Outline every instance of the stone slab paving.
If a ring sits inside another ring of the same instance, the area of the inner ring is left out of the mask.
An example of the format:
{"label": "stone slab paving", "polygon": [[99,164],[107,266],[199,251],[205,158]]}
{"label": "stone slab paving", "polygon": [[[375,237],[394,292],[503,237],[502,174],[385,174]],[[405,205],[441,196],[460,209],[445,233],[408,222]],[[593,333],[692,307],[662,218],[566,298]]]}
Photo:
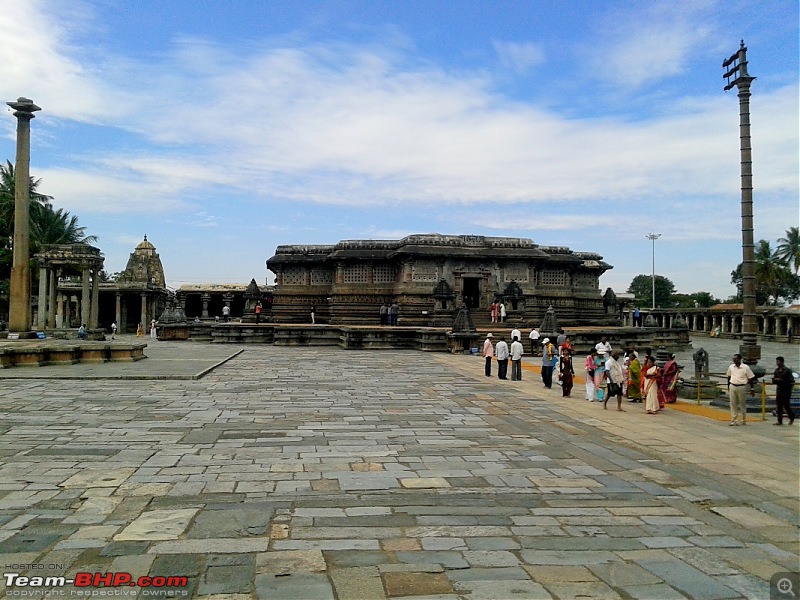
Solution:
{"label": "stone slab paving", "polygon": [[[480,358],[398,351],[369,351],[251,346],[199,379],[119,379],[63,379],[0,379],[0,556],[6,572],[26,576],[125,571],[137,576],[186,576],[185,588],[146,592],[203,598],[371,599],[390,598],[767,598],[774,573],[798,570],[799,427],[776,428],[756,421],[745,429],[670,410],[651,418],[632,405],[623,413],[544,389],[535,376],[518,383],[485,378]],[[166,342],[161,348],[163,364],[181,364],[184,354],[211,357],[218,347]],[[21,591],[4,577],[0,589],[8,595]]]}

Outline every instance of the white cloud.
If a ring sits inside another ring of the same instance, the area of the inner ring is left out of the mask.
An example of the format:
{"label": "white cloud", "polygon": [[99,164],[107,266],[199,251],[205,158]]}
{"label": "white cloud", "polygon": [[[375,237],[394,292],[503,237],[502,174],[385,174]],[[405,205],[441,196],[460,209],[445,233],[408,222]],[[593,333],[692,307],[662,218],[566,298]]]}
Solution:
{"label": "white cloud", "polygon": [[523,74],[544,63],[546,59],[544,51],[540,45],[529,42],[517,42],[495,41],[494,46],[502,65],[506,68],[518,73]]}

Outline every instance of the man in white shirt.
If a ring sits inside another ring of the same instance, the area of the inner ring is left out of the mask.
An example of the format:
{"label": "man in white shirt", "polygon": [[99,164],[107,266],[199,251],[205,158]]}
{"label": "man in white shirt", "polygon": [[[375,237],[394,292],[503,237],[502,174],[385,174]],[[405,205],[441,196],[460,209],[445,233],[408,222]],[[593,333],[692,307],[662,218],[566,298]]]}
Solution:
{"label": "man in white shirt", "polygon": [[602,336],[600,341],[595,347],[597,351],[603,350],[606,354],[606,356],[610,356],[613,350],[611,344],[607,340],[607,336]]}
{"label": "man in white shirt", "polygon": [[497,343],[495,348],[498,365],[498,378],[506,381],[507,377],[508,360],[510,353],[508,345],[505,341],[504,337],[501,336],[499,341]]}
{"label": "man in white shirt", "polygon": [[537,329],[533,328],[530,333],[529,337],[531,348],[531,356],[537,356],[538,354],[539,341],[540,335]]}
{"label": "man in white shirt", "polygon": [[512,381],[522,381],[521,366],[521,360],[523,353],[523,346],[519,340],[519,336],[514,336],[510,349],[510,356],[512,364],[512,370],[511,377]]}
{"label": "man in white shirt", "polygon": [[520,341],[522,340],[522,336],[520,330],[515,327],[511,332],[510,336],[511,334],[512,343],[515,337]]}
{"label": "man in white shirt", "polygon": [[603,405],[606,410],[608,401],[611,396],[617,396],[618,411],[623,411],[622,406],[622,394],[623,372],[622,366],[618,360],[620,354],[618,350],[614,350],[610,356],[606,359],[605,370],[608,385],[604,399]]}
{"label": "man in white shirt", "polygon": [[729,366],[726,375],[728,382],[728,386],[730,403],[731,419],[730,426],[737,426],[737,415],[741,413],[741,424],[746,426],[746,406],[745,387],[750,383],[750,395],[754,397],[754,386],[756,379],[754,374],[748,365],[742,363],[742,356],[738,353],[733,356],[733,364]]}

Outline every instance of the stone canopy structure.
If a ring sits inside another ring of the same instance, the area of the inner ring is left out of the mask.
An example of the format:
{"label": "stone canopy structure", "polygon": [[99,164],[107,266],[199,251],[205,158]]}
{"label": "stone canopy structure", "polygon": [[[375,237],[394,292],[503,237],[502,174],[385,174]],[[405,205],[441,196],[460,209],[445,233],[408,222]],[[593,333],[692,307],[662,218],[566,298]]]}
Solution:
{"label": "stone canopy structure", "polygon": [[471,235],[417,234],[398,240],[344,240],[335,245],[281,245],[266,265],[276,276],[272,313],[275,322],[310,322],[311,307],[315,309],[316,322],[336,324],[377,324],[381,304],[396,302],[400,305],[399,324],[418,326],[450,326],[462,304],[470,309],[477,325],[489,322],[489,306],[496,299],[505,303],[509,323],[539,325],[549,305],[553,306],[562,326],[604,323],[604,307],[598,279],[610,267],[597,253],[575,252],[566,247],[541,246],[526,238],[490,237]]}

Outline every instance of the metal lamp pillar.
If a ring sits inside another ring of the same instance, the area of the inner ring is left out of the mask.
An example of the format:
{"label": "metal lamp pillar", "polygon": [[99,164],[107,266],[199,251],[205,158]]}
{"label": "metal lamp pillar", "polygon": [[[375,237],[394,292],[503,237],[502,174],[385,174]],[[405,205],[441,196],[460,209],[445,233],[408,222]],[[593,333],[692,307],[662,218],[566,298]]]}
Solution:
{"label": "metal lamp pillar", "polygon": [[17,143],[15,173],[15,193],[13,258],[10,282],[9,325],[9,332],[26,333],[31,331],[31,289],[30,264],[30,233],[29,229],[30,177],[29,173],[30,153],[30,122],[34,117],[34,112],[42,109],[27,98],[21,97],[15,102],[7,102],[7,105],[14,109],[14,115],[17,119]]}

